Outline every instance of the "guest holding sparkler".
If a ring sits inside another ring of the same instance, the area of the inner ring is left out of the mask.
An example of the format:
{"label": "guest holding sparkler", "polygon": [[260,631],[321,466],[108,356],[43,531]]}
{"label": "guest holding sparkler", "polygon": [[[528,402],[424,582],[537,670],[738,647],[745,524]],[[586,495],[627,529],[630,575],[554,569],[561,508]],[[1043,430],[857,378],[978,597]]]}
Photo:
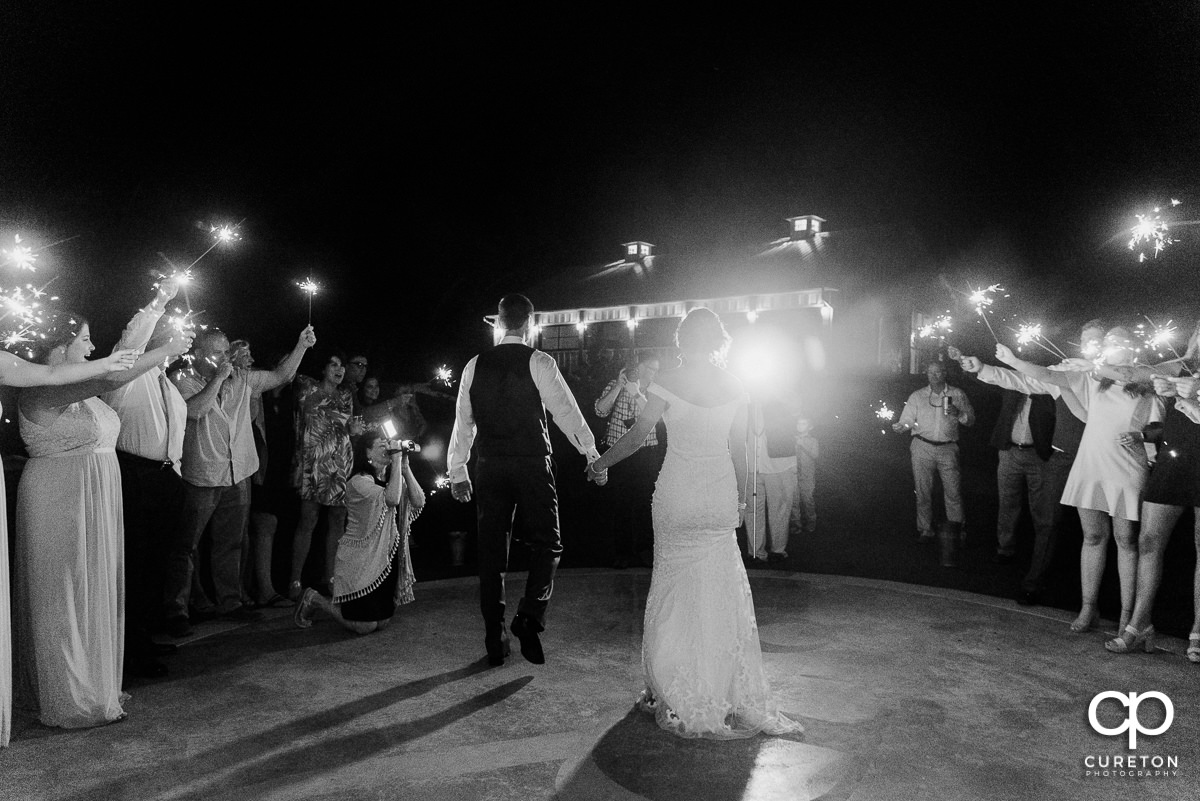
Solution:
{"label": "guest holding sparkler", "polygon": [[[167,667],[157,659],[159,650],[148,633],[162,606],[166,545],[178,536],[184,497],[181,463],[187,412],[186,403],[166,373],[162,362],[129,383],[101,397],[120,417],[120,430],[115,447],[120,468],[124,511],[124,540],[126,600],[125,641],[125,672],[133,676],[154,677],[166,675]],[[188,350],[195,330],[164,314],[165,304],[175,296],[179,284],[171,279],[160,282],[156,299],[134,317],[124,331],[117,348],[158,349],[174,338],[180,340],[180,353]]]}
{"label": "guest holding sparkler", "polygon": [[[1200,383],[1194,376],[1200,365],[1200,327],[1199,323],[1191,336],[1183,358],[1158,366],[1173,374],[1188,373],[1183,377],[1154,377],[1155,392],[1166,400],[1167,408],[1162,427],[1150,425],[1143,433],[1158,445],[1158,457],[1150,473],[1142,498],[1142,523],[1137,542],[1137,573],[1135,601],[1129,620],[1117,637],[1106,642],[1105,649],[1117,653],[1132,653],[1140,648],[1148,653],[1152,651],[1155,634],[1151,616],[1163,569],[1163,555],[1175,525],[1190,506],[1194,514],[1193,530],[1197,553],[1200,554],[1200,424],[1200,405],[1195,396]],[[1200,565],[1198,561],[1194,579],[1197,613],[1189,639],[1187,658],[1200,664]]]}
{"label": "guest holding sparkler", "polygon": [[[114,450],[120,426],[119,416],[95,396],[134,379],[184,351],[182,336],[141,356],[130,371],[67,386],[27,388],[19,400],[19,424],[29,455],[18,490],[16,521],[16,634],[21,661],[16,687],[37,710],[42,724],[72,728],[100,725],[122,719],[121,690],[123,667],[125,599],[121,473]],[[42,352],[39,360],[49,365],[82,364],[94,349],[84,317],[62,312],[50,320],[38,341]],[[122,360],[126,351],[117,351],[113,356]]]}
{"label": "guest holding sparkler", "polygon": [[306,589],[294,614],[295,624],[303,629],[312,625],[311,614],[314,609],[321,609],[345,628],[357,634],[365,634],[384,629],[390,622],[397,606],[414,601],[414,579],[408,544],[410,523],[421,513],[425,503],[425,495],[412,473],[408,461],[409,443],[387,439],[381,431],[373,428],[355,440],[353,474],[346,487],[347,526],[338,544],[332,600],[327,600],[313,589]]}
{"label": "guest holding sparkler", "polygon": [[[941,543],[941,563],[943,567],[954,567],[957,563],[956,554],[964,520],[961,496],[961,477],[958,445],[959,427],[973,425],[976,416],[965,392],[946,383],[946,366],[940,362],[930,362],[926,369],[928,386],[914,391],[906,401],[899,420],[893,426],[894,431],[912,431],[910,449],[916,496],[919,542],[931,542],[937,535]],[[932,493],[935,473],[941,478],[946,520],[939,533],[935,535],[933,525]]]}
{"label": "guest holding sparkler", "polygon": [[169,551],[166,581],[167,631],[177,638],[191,633],[188,617],[195,550],[206,528],[211,522],[211,562],[217,614],[232,619],[251,620],[256,618],[241,601],[240,562],[242,536],[250,506],[250,478],[260,467],[251,424],[251,396],[290,381],[306,351],[317,341],[310,325],[303,330],[289,355],[271,371],[235,368],[229,357],[230,341],[218,328],[200,332],[193,349],[194,367],[176,374],[176,383],[189,408],[184,442],[183,475],[185,483],[184,523],[180,535]]}
{"label": "guest holding sparkler", "polygon": [[[1015,551],[1016,529],[1021,507],[1021,489],[1027,489],[1035,536],[1032,559],[1016,601],[1021,605],[1034,605],[1040,602],[1046,576],[1052,563],[1062,520],[1062,494],[1083,434],[1087,413],[1081,402],[1069,388],[1041,382],[1015,371],[982,364],[977,357],[961,357],[961,365],[966,372],[975,374],[983,382],[1030,397],[1030,401],[1018,405],[1018,397],[1006,392],[1001,417],[993,434],[993,443],[1000,451],[997,479],[1000,505],[997,522],[997,561],[1008,562]],[[1084,354],[1098,355],[1105,331],[1099,320],[1092,320],[1085,324],[1081,332],[1081,347]],[[1048,426],[1047,411],[1034,405],[1038,396],[1053,397],[1052,426]],[[1003,448],[1005,443],[1023,444],[1027,439],[1035,448]],[[1044,458],[1046,430],[1052,428],[1048,458]]]}
{"label": "guest holding sparkler", "polygon": [[[0,351],[0,385],[16,387],[51,386],[75,383],[130,369],[137,357],[135,351],[117,351],[107,358],[89,362],[62,362],[51,365],[31,363],[5,351]],[[7,747],[10,737],[12,694],[11,625],[9,602],[11,593],[9,580],[7,515],[0,515],[0,748]],[[0,497],[6,497],[2,471],[0,471]]]}
{"label": "guest holding sparkler", "polygon": [[296,395],[298,429],[293,481],[301,496],[300,517],[294,534],[289,597],[298,601],[302,594],[302,572],[310,551],[312,535],[324,510],[326,524],[325,553],[322,584],[331,594],[337,542],[345,528],[346,519],[345,492],[353,461],[351,437],[362,433],[361,422],[353,417],[353,393],[345,388],[346,364],[340,353],[331,353],[325,361],[319,383],[307,377],[300,378]]}
{"label": "guest holding sparkler", "polygon": [[1162,420],[1163,402],[1154,396],[1152,386],[1107,377],[1132,372],[1136,354],[1127,329],[1116,327],[1107,331],[1098,364],[1082,362],[1092,368],[1090,372],[1078,372],[1079,362],[1068,363],[1063,371],[1052,370],[1018,359],[1008,347],[997,343],[996,358],[1024,374],[1039,381],[1070,389],[1087,409],[1087,421],[1076,458],[1068,476],[1061,503],[1078,508],[1084,536],[1081,558],[1082,610],[1070,630],[1082,634],[1098,623],[1097,598],[1107,556],[1107,544],[1110,536],[1116,537],[1121,594],[1120,632],[1128,625],[1134,601],[1138,559],[1137,528],[1141,492],[1149,470],[1142,431],[1148,423]]}

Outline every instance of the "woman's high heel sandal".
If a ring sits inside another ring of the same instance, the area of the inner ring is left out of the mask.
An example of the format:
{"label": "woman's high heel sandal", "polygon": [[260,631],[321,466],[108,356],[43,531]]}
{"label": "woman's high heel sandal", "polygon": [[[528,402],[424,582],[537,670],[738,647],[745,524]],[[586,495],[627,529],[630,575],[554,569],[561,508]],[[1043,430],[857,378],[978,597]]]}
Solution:
{"label": "woman's high heel sandal", "polygon": [[1194,633],[1189,635],[1189,645],[1186,652],[1187,658],[1190,662],[1200,664],[1200,633]]}
{"label": "woman's high heel sandal", "polygon": [[1115,653],[1133,653],[1139,646],[1147,653],[1152,653],[1154,649],[1154,643],[1155,631],[1152,625],[1148,625],[1140,632],[1131,625],[1127,625],[1123,633],[1132,635],[1132,639],[1126,640],[1123,635],[1110,640],[1105,643],[1106,650]]}

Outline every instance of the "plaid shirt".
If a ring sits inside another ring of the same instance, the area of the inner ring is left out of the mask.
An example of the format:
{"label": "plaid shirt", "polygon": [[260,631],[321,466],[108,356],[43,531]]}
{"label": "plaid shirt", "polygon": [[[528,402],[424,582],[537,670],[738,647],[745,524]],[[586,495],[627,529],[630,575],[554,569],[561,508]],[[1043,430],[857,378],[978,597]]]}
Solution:
{"label": "plaid shirt", "polygon": [[[632,382],[620,392],[607,415],[600,410],[599,401],[610,393],[620,380],[618,376],[607,384],[594,404],[594,411],[599,418],[609,417],[605,439],[609,446],[614,445],[635,422],[640,413],[639,396],[645,403],[645,396],[635,390],[631,391],[630,387],[637,387],[637,382]],[[641,447],[658,445],[656,430],[652,429]]]}

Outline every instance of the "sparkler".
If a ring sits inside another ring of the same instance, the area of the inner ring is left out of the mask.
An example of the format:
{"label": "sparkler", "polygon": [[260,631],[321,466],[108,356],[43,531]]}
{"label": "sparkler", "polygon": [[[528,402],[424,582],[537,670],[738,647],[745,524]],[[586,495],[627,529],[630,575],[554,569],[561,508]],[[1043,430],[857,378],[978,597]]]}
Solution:
{"label": "sparkler", "polygon": [[[1156,324],[1148,315],[1143,315],[1148,323],[1135,325],[1135,336],[1140,338],[1144,348],[1149,351],[1153,351],[1158,358],[1163,358],[1162,349],[1164,345],[1181,364],[1181,369],[1189,375],[1191,374],[1182,362],[1182,357],[1172,343],[1175,336],[1178,332],[1178,328],[1172,324],[1172,320],[1161,326]],[[1139,348],[1138,353],[1143,349]]]}
{"label": "sparkler", "polygon": [[999,344],[999,339],[989,321],[985,310],[994,303],[993,293],[1005,291],[1001,284],[993,284],[985,288],[973,291],[968,298],[969,301],[975,308],[976,313],[982,318],[997,344]]}
{"label": "sparkler", "polygon": [[1012,329],[1017,335],[1016,339],[1019,351],[1025,345],[1035,344],[1049,352],[1057,358],[1064,359],[1069,357],[1059,348],[1042,334],[1042,324],[1020,324],[1017,329]]}
{"label": "sparkler", "polygon": [[309,277],[302,282],[297,282],[297,286],[308,295],[308,322],[311,326],[312,318],[312,297],[321,287]]}
{"label": "sparkler", "polygon": [[211,245],[184,270],[188,271],[202,260],[206,255],[219,245],[232,243],[241,239],[239,230],[241,225],[245,222],[245,218],[234,226],[225,225],[220,227],[214,226],[210,226],[210,232],[213,236],[213,241]]}
{"label": "sparkler", "polygon": [[445,365],[443,365],[435,369],[434,383],[441,383],[447,388],[451,387],[453,379],[453,371]]}
{"label": "sparkler", "polygon": [[13,249],[5,249],[0,251],[5,257],[6,263],[16,267],[19,269],[33,271],[35,270],[34,263],[37,259],[37,255],[32,248],[21,244],[21,236],[16,234]]}
{"label": "sparkler", "polygon": [[[879,400],[879,407],[874,410],[875,417],[882,422],[889,422],[893,420],[895,415],[894,411],[889,408],[885,401]],[[886,429],[881,427],[880,434],[886,434]]]}
{"label": "sparkler", "polygon": [[[1138,222],[1131,230],[1132,234],[1127,246],[1131,251],[1143,244],[1138,256],[1139,263],[1145,262],[1147,256],[1145,247],[1151,247],[1154,260],[1169,245],[1175,241],[1168,231],[1168,224],[1160,217],[1161,207],[1155,207],[1151,215],[1136,214]],[[1181,200],[1171,199],[1171,206],[1175,207],[1181,204]]]}
{"label": "sparkler", "polygon": [[948,314],[942,314],[937,317],[931,322],[918,329],[919,338],[934,338],[945,342],[946,335],[953,332],[953,318]]}
{"label": "sparkler", "polygon": [[435,480],[435,489],[430,494],[435,494],[440,490],[448,489],[451,484],[449,477],[444,475],[440,475]]}

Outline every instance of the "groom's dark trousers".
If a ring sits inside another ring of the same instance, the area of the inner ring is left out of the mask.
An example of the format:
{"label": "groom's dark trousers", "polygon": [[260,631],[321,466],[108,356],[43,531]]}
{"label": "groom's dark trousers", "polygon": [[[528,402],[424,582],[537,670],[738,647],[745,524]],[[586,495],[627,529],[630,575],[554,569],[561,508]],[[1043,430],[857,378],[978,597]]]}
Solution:
{"label": "groom's dark trousers", "polygon": [[553,459],[548,455],[543,457],[521,456],[479,457],[476,469],[475,495],[478,519],[478,554],[480,577],[480,608],[488,631],[496,630],[505,620],[505,577],[515,513],[520,508],[521,539],[530,547],[530,566],[524,594],[518,604],[517,612],[535,621],[539,630],[543,629],[546,609],[552,592],[554,575],[562,552]]}

